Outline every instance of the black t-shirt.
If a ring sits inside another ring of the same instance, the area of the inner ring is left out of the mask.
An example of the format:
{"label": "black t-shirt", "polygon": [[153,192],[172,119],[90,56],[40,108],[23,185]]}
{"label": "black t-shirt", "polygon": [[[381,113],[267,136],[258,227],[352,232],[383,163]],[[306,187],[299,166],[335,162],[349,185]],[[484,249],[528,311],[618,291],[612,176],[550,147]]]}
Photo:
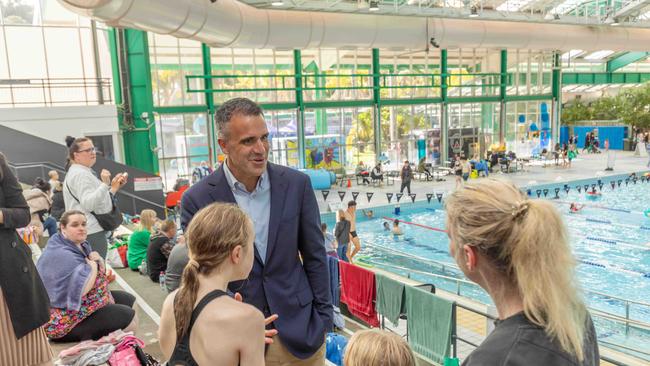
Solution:
{"label": "black t-shirt", "polygon": [[147,252],[147,266],[150,279],[155,282],[159,282],[160,272],[165,272],[167,268],[167,263],[169,255],[173,246],[173,244],[169,238],[162,234],[159,233],[151,237]]}
{"label": "black t-shirt", "polygon": [[495,322],[496,327],[479,347],[475,349],[463,363],[463,366],[570,366],[599,366],[599,354],[595,330],[591,318],[588,319],[588,325],[584,348],[584,359],[581,363],[574,357],[563,351],[557,342],[551,340],[542,328],[530,322],[522,312],[504,320]]}

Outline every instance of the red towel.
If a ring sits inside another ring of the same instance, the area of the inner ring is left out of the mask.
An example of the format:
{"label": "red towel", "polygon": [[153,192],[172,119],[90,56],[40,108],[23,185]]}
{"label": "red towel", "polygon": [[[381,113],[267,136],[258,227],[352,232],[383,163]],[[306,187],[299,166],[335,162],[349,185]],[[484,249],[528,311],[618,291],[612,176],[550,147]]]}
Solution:
{"label": "red towel", "polygon": [[373,327],[379,327],[379,321],[375,306],[376,293],[375,276],[374,272],[365,269],[360,267],[343,261],[339,261],[339,268],[341,280],[341,302],[347,304],[349,311],[354,315],[368,324]]}

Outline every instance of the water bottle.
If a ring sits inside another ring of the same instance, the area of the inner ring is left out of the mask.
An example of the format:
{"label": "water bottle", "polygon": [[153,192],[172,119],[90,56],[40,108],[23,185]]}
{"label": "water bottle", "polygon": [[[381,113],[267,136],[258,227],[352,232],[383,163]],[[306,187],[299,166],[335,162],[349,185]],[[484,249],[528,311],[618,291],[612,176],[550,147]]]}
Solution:
{"label": "water bottle", "polygon": [[165,280],[166,276],[164,271],[161,271],[159,275],[159,283],[161,290],[166,291],[166,289]]}

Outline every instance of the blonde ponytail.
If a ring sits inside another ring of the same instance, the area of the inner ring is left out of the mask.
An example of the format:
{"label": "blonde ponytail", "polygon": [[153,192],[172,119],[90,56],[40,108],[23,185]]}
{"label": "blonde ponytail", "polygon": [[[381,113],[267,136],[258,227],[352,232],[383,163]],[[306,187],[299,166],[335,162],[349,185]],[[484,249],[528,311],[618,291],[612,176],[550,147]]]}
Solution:
{"label": "blonde ponytail", "polygon": [[575,262],[570,246],[567,231],[561,216],[551,203],[540,200],[530,200],[511,183],[487,178],[478,183],[469,185],[454,192],[447,201],[447,225],[452,241],[457,248],[456,255],[463,255],[462,245],[473,246],[492,259],[492,263],[517,290],[521,296],[525,315],[533,323],[543,328],[548,336],[557,341],[563,350],[574,356],[581,362],[584,358],[584,340],[586,332],[588,314],[574,276]]}
{"label": "blonde ponytail", "polygon": [[197,294],[199,289],[198,272],[198,268],[188,263],[183,271],[181,285],[174,299],[174,314],[176,327],[177,345],[181,341],[183,337],[188,330],[192,312],[197,299]]}

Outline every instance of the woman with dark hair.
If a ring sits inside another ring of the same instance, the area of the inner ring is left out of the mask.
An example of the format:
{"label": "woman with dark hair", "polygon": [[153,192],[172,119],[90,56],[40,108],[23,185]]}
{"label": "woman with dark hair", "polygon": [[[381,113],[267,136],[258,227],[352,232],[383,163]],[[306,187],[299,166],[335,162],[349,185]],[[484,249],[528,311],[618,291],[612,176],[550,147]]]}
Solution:
{"label": "woman with dark hair", "polygon": [[49,303],[47,293],[33,263],[30,250],[17,235],[16,228],[27,226],[30,220],[29,208],[22,194],[22,188],[9,168],[4,156],[0,153],[0,365],[52,365],[52,353],[42,327],[49,318]]}
{"label": "woman with dark hair", "polygon": [[60,221],[60,232],[50,238],[44,251],[37,264],[38,269],[50,299],[50,319],[45,328],[48,337],[57,342],[77,342],[90,339],[98,339],[118,329],[126,331],[133,330],[137,327],[137,319],[133,307],[136,297],[124,291],[109,291],[107,276],[103,260],[98,253],[92,250],[87,241],[87,221],[83,212],[74,210],[64,212]]}
{"label": "woman with dark hair", "polygon": [[111,212],[113,205],[113,195],[126,184],[127,180],[126,174],[120,173],[111,179],[111,173],[104,168],[100,174],[101,180],[96,177],[92,169],[96,161],[96,150],[91,140],[87,138],[75,138],[68,136],[65,141],[69,149],[66,176],[63,185],[63,191],[66,210],[80,210],[86,215],[88,222],[88,242],[93,250],[99,253],[100,257],[105,258],[108,244],[105,232],[93,214],[105,214]]}

